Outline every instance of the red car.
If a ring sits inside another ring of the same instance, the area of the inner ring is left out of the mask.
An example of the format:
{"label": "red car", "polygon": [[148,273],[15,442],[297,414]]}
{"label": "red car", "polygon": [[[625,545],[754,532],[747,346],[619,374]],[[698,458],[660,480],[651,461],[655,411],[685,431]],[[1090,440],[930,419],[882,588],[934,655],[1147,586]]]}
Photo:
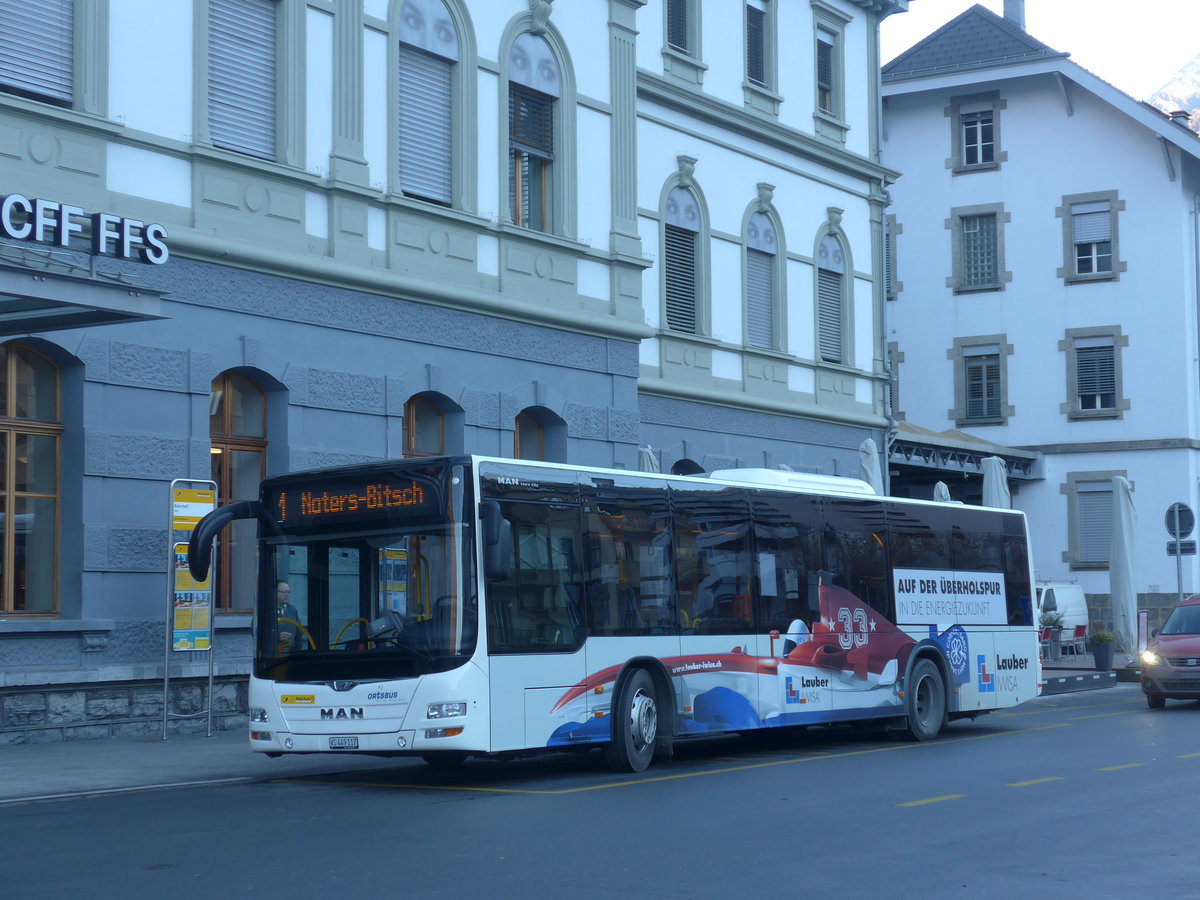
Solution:
{"label": "red car", "polygon": [[1200,595],[1194,595],[1182,601],[1172,610],[1160,630],[1154,634],[1147,648],[1141,655],[1142,669],[1142,685],[1149,708],[1163,709],[1166,699],[1200,700]]}

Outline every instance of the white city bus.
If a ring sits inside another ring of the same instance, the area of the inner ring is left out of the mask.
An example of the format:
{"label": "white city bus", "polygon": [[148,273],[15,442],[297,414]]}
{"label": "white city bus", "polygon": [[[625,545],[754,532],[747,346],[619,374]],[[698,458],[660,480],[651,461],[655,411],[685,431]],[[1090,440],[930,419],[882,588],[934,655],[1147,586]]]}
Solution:
{"label": "white city bus", "polygon": [[434,764],[556,748],[601,747],[611,767],[641,772],[655,756],[669,759],[674,741],[697,735],[868,720],[917,740],[933,739],[948,721],[1015,705],[1038,695],[1038,644],[1032,623],[1030,545],[1021,512],[879,497],[863,481],[750,469],[684,477],[469,456],[403,460],[289,474],[264,480],[259,499],[224,506],[209,514],[194,531],[189,558],[196,578],[206,577],[215,533],[234,518],[257,518],[259,566],[254,665],[249,688],[251,748],[269,754],[329,752],[419,756]]}

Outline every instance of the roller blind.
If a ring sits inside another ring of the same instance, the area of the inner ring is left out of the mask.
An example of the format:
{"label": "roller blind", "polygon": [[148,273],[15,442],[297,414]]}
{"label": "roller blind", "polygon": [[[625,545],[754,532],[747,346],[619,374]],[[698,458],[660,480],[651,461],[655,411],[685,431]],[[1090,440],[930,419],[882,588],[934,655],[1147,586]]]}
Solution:
{"label": "roller blind", "polygon": [[404,193],[449,205],[452,197],[452,61],[400,44],[399,51],[399,168],[400,185]]}
{"label": "roller blind", "polygon": [[665,224],[664,228],[665,254],[664,268],[665,276],[665,304],[668,329],[689,333],[696,333],[696,251],[697,233],[675,225]]}
{"label": "roller blind", "polygon": [[73,96],[74,0],[0,0],[0,85],[17,92],[70,105]]}
{"label": "roller blind", "polygon": [[209,0],[209,129],[213,145],[264,159],[275,159],[276,85],[276,0]]}
{"label": "roller blind", "polygon": [[819,335],[818,340],[821,359],[828,362],[842,363],[842,278],[840,274],[819,268],[818,273],[818,323]]}

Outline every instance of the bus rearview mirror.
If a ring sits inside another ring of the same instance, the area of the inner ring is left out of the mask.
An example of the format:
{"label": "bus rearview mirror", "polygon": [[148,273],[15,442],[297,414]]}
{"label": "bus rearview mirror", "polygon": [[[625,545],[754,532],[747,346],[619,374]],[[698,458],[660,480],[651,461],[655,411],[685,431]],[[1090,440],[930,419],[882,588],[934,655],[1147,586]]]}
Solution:
{"label": "bus rearview mirror", "polygon": [[512,549],[511,523],[502,516],[499,503],[495,500],[485,500],[480,503],[480,514],[483,540],[484,574],[487,581],[500,581],[507,577]]}

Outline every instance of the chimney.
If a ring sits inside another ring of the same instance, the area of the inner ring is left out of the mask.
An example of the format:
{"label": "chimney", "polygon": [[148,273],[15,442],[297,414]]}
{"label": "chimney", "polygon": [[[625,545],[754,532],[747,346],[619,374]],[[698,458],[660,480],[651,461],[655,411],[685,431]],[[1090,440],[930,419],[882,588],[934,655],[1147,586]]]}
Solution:
{"label": "chimney", "polygon": [[1003,9],[1004,18],[1012,22],[1024,31],[1025,29],[1025,19],[1024,0],[1004,0]]}

